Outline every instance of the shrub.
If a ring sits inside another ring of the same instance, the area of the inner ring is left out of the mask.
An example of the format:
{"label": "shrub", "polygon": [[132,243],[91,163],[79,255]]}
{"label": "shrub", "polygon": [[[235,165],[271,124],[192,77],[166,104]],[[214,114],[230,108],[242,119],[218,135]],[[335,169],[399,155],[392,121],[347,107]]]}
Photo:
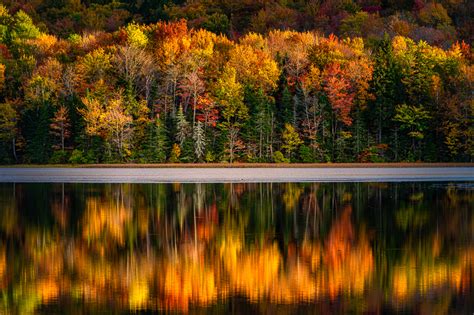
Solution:
{"label": "shrub", "polygon": [[207,153],[206,151],[205,160],[208,163],[214,162],[215,161],[215,157],[213,153],[210,151],[208,151]]}
{"label": "shrub", "polygon": [[60,164],[67,163],[69,155],[69,152],[61,150],[54,152],[49,161],[49,163],[54,164]]}
{"label": "shrub", "polygon": [[300,160],[304,163],[311,163],[315,161],[314,158],[313,153],[309,147],[305,145],[301,145],[299,149],[299,154]]}
{"label": "shrub", "polygon": [[280,151],[275,151],[273,155],[273,159],[275,163],[289,163],[290,161],[289,159],[284,157],[283,153]]}
{"label": "shrub", "polygon": [[171,153],[169,160],[170,163],[178,163],[180,160],[181,153],[181,149],[179,145],[177,144],[173,144],[172,150]]}
{"label": "shrub", "polygon": [[84,163],[85,158],[84,157],[83,152],[80,150],[76,149],[74,150],[73,150],[69,159],[69,162],[73,164],[80,164]]}

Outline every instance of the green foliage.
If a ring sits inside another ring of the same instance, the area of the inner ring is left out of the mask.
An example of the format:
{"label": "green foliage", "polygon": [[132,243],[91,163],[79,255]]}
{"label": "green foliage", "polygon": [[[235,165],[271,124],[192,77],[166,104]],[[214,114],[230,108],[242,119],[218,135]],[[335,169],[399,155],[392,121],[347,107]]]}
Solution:
{"label": "green foliage", "polygon": [[14,20],[12,28],[12,36],[13,40],[19,39],[24,40],[38,38],[41,33],[39,29],[35,26],[31,18],[24,11],[20,10],[14,16]]}
{"label": "green foliage", "polygon": [[68,153],[68,151],[58,150],[59,151],[54,151],[49,161],[50,164],[64,164],[70,161],[69,151]]}
{"label": "green foliage", "polygon": [[176,135],[176,139],[180,145],[180,146],[184,146],[185,141],[189,139],[191,132],[190,126],[183,112],[183,111],[182,107],[180,107],[177,114],[176,119],[176,126],[177,130]]}
{"label": "green foliage", "polygon": [[401,74],[400,67],[395,58],[392,47],[391,41],[386,37],[378,46],[374,58],[375,63],[371,89],[374,94],[374,100],[370,104],[370,110],[369,114],[376,123],[377,133],[377,140],[380,144],[385,141],[384,139],[391,130],[391,124],[395,109],[395,105],[403,101],[404,98],[403,87],[401,83]]}
{"label": "green foliage", "polygon": [[82,164],[86,163],[86,158],[85,160],[84,154],[81,150],[77,149],[73,150],[69,159],[69,162],[73,164]]}
{"label": "green foliage", "polygon": [[370,162],[374,163],[381,162],[386,162],[385,153],[387,149],[387,145],[385,144],[381,144],[377,145],[373,145],[367,148],[360,153],[358,157],[358,162],[364,162],[362,163]]}
{"label": "green foliage", "polygon": [[17,114],[15,110],[12,105],[13,104],[8,103],[0,104],[0,141],[7,142],[14,138],[16,134],[17,118]]}
{"label": "green foliage", "polygon": [[219,13],[216,12],[208,16],[206,20],[203,22],[202,27],[208,30],[217,34],[226,34],[229,30],[230,26],[230,22],[226,15]]}
{"label": "green foliage", "polygon": [[177,127],[176,136],[176,140],[179,144],[180,148],[180,154],[176,156],[179,157],[181,162],[192,162],[194,158],[193,131],[183,112],[182,107],[180,107],[177,114],[176,119],[176,129]]}
{"label": "green foliage", "polygon": [[396,114],[393,120],[400,122],[401,129],[407,130],[410,137],[420,140],[424,138],[424,132],[428,127],[427,122],[431,117],[428,111],[425,110],[423,106],[410,106],[405,104],[401,104],[396,107]]}
{"label": "green foliage", "polygon": [[243,132],[246,142],[249,143],[256,148],[252,155],[248,158],[261,162],[267,161],[271,159],[270,155],[272,143],[269,136],[272,131],[272,125],[274,114],[274,99],[266,95],[261,88],[257,91],[247,88],[245,95],[245,102],[249,106],[250,116],[254,118],[247,120]]}
{"label": "green foliage", "polygon": [[276,163],[289,163],[290,161],[290,159],[286,158],[285,157],[281,151],[275,151],[273,155],[273,161]]}
{"label": "green foliage", "polygon": [[447,10],[445,9],[441,3],[430,2],[425,5],[419,12],[419,18],[422,23],[433,26],[442,26],[449,25],[452,23],[451,19],[448,14]]}
{"label": "green foliage", "polygon": [[67,39],[73,44],[77,44],[76,45],[80,44],[81,38],[81,36],[79,34],[73,33],[69,35]]}
{"label": "green foliage", "polygon": [[429,214],[427,210],[421,209],[416,209],[415,206],[408,206],[405,208],[401,208],[396,212],[395,217],[397,224],[402,230],[406,230],[410,227],[415,228],[419,228],[425,225],[429,218]]}
{"label": "green foliage", "polygon": [[144,145],[143,154],[140,160],[146,163],[161,163],[166,161],[167,141],[165,131],[164,124],[160,119],[156,119],[147,124],[146,133],[146,141]]}
{"label": "green foliage", "polygon": [[206,153],[205,160],[207,163],[211,163],[216,161],[216,159],[214,155],[211,151],[207,151]]}
{"label": "green foliage", "polygon": [[337,136],[336,139],[335,144],[336,150],[336,162],[354,162],[353,146],[352,145],[353,136],[351,132],[345,131],[340,131]]}
{"label": "green foliage", "polygon": [[9,25],[11,22],[12,18],[9,13],[5,6],[4,6],[0,4],[0,43],[6,43],[9,39]]}
{"label": "green foliage", "polygon": [[305,145],[301,145],[298,152],[300,161],[304,163],[311,163],[315,162],[315,160],[311,148]]}
{"label": "green foliage", "polygon": [[349,37],[362,36],[363,34],[363,27],[366,22],[370,18],[368,13],[361,11],[360,11],[342,20],[340,28],[341,32],[344,36],[351,36]]}
{"label": "green foliage", "polygon": [[293,126],[289,124],[286,124],[282,136],[283,143],[282,148],[286,153],[286,156],[291,159],[292,155],[292,153],[304,142],[300,139],[299,134],[298,134]]}
{"label": "green foliage", "polygon": [[285,123],[295,123],[293,114],[293,97],[289,90],[287,86],[285,85],[283,90],[282,93],[280,103],[279,101],[277,105],[278,113],[278,117],[280,122],[283,122],[282,129],[283,129]]}
{"label": "green foliage", "polygon": [[21,128],[24,136],[27,140],[26,155],[25,159],[27,162],[40,164],[48,162],[51,151],[49,127],[50,121],[52,117],[51,107],[47,105],[41,108],[26,111],[23,115],[23,119]]}

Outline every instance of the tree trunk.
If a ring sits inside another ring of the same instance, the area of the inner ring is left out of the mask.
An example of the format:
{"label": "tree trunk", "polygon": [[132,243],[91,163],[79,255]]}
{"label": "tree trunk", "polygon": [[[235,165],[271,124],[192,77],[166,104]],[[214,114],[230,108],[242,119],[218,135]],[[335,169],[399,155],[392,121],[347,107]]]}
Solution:
{"label": "tree trunk", "polygon": [[296,94],[293,98],[293,126],[296,128],[297,119],[296,115],[297,116],[296,110],[297,104],[297,99]]}
{"label": "tree trunk", "polygon": [[176,92],[177,84],[177,80],[174,80],[173,83],[173,99],[172,118],[175,118],[176,116]]}
{"label": "tree trunk", "polygon": [[271,116],[271,125],[270,142],[270,157],[274,156],[273,155],[273,151],[274,127],[274,114],[272,111]]}
{"label": "tree trunk", "polygon": [[195,127],[196,117],[196,110],[197,100],[196,101],[197,94],[197,90],[196,92],[197,87],[195,87],[193,98],[193,131]]}
{"label": "tree trunk", "polygon": [[379,145],[382,141],[382,117],[381,119],[382,114],[381,109],[379,109],[378,126],[377,142]]}
{"label": "tree trunk", "polygon": [[64,150],[64,141],[65,143],[64,136],[64,122],[61,122],[61,148],[63,152]]}
{"label": "tree trunk", "polygon": [[332,162],[336,161],[335,160],[335,155],[336,139],[336,135],[337,127],[336,125],[337,123],[334,112],[333,114],[332,131]]}
{"label": "tree trunk", "polygon": [[395,161],[398,162],[398,130],[399,129],[395,128]]}
{"label": "tree trunk", "polygon": [[360,126],[360,112],[358,107],[357,106],[356,118],[357,116],[356,127],[356,149],[357,155],[359,155],[361,151],[360,138],[359,132]]}
{"label": "tree trunk", "polygon": [[13,137],[12,142],[12,147],[13,155],[16,163],[17,161],[18,163],[18,160],[16,152],[16,141],[15,137]]}
{"label": "tree trunk", "polygon": [[232,140],[233,142],[232,137],[229,141],[229,146],[230,160],[231,165],[233,162],[233,147]]}

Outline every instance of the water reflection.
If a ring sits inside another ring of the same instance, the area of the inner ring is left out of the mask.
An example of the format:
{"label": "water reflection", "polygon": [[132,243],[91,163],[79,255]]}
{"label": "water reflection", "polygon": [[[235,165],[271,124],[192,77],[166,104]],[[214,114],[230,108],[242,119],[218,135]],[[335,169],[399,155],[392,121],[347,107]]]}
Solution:
{"label": "water reflection", "polygon": [[321,313],[373,313],[412,312],[424,314],[465,313],[474,310],[472,281],[474,266],[474,192],[469,186],[425,183],[386,184],[354,183],[348,184],[287,183],[283,184],[175,184],[171,185],[107,184],[0,184],[0,312],[24,314],[33,313],[111,313],[141,310],[237,312],[269,312],[277,307],[282,314],[312,310]]}

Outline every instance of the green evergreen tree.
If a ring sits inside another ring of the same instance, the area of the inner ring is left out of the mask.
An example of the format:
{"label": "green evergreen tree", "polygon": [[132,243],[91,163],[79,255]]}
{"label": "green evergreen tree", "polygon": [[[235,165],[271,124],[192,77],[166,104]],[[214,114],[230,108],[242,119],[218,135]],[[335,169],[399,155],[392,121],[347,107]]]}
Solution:
{"label": "green evergreen tree", "polygon": [[146,142],[144,146],[144,155],[143,160],[148,163],[161,163],[166,161],[167,143],[166,130],[165,130],[163,121],[157,118],[148,124],[146,132],[147,132],[147,138]]}

